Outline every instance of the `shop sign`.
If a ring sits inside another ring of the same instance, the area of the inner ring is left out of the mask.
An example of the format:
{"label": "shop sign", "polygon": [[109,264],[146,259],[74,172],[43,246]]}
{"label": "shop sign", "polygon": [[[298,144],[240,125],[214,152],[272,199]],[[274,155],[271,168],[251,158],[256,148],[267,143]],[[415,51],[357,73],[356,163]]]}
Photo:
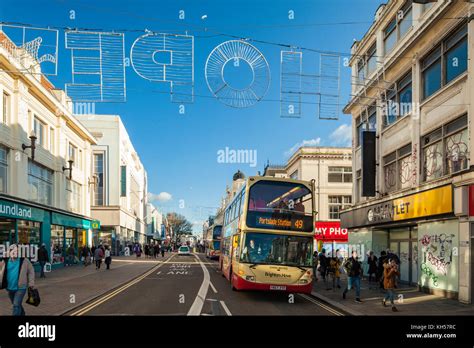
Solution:
{"label": "shop sign", "polygon": [[348,243],[348,230],[345,228],[341,228],[340,222],[333,222],[317,221],[315,224],[315,239],[323,241],[335,241],[344,243]]}
{"label": "shop sign", "polygon": [[90,229],[91,227],[91,221],[89,220],[74,217],[61,214],[52,212],[52,224],[63,226],[78,228],[83,229]]}
{"label": "shop sign", "polygon": [[93,220],[91,223],[91,228],[95,230],[99,230],[100,228],[100,221],[96,220]]}
{"label": "shop sign", "polygon": [[36,221],[44,221],[47,214],[47,212],[43,210],[31,207],[24,205],[2,200],[0,200],[0,216],[4,217],[13,218]]}
{"label": "shop sign", "polygon": [[341,213],[341,224],[349,228],[387,222],[397,221],[445,214],[453,212],[453,194],[451,185],[445,186],[425,191],[399,198],[344,212]]}

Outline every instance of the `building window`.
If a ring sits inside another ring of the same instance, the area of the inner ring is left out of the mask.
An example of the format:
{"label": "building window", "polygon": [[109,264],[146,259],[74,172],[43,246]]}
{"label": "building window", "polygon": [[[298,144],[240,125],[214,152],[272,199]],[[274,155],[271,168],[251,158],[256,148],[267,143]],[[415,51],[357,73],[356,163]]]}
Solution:
{"label": "building window", "polygon": [[467,25],[465,24],[460,28],[441,42],[439,46],[426,56],[421,62],[423,90],[423,100],[432,95],[442,87],[460,75],[467,70]]}
{"label": "building window", "polygon": [[66,190],[67,196],[66,194],[67,204],[67,209],[73,212],[77,213],[81,213],[81,196],[82,186],[77,183],[73,181],[67,179],[66,184]]}
{"label": "building window", "polygon": [[386,127],[396,122],[396,121],[412,112],[412,75],[410,71],[390,88],[387,93],[386,100],[384,104],[384,120],[383,124],[385,128]]}
{"label": "building window", "polygon": [[82,151],[80,148],[78,151],[78,164],[77,168],[82,170],[82,162],[83,160]]}
{"label": "building window", "polygon": [[422,138],[423,150],[423,181],[429,181],[441,177],[441,176],[451,174],[468,168],[468,144],[469,146],[467,123],[467,114],[457,119],[430,133]]}
{"label": "building window", "polygon": [[139,209],[141,201],[140,196],[140,187],[137,180],[132,176],[130,178],[130,206],[135,216],[139,216]]}
{"label": "building window", "polygon": [[50,129],[49,136],[50,144],[49,148],[50,152],[54,154],[54,128],[51,127]]}
{"label": "building window", "polygon": [[45,124],[40,120],[36,117],[34,117],[34,132],[37,138],[36,143],[39,145],[44,147],[45,143]]}
{"label": "building window", "polygon": [[395,18],[390,21],[384,30],[384,47],[385,55],[391,52],[395,45],[408,31],[412,26],[413,22],[412,13],[412,1],[408,0],[398,12]]}
{"label": "building window", "polygon": [[18,228],[18,243],[23,244],[40,245],[40,233],[41,223],[37,222],[21,220],[18,220],[17,224]]}
{"label": "building window", "polygon": [[329,203],[329,219],[337,219],[341,218],[339,216],[340,210],[344,209],[350,206],[351,204],[351,196],[330,196],[328,197]]}
{"label": "building window", "polygon": [[121,188],[120,194],[122,198],[127,196],[127,185],[126,187],[127,181],[127,166],[121,166]]}
{"label": "building window", "polygon": [[328,182],[335,183],[351,183],[352,181],[352,167],[328,167]]}
{"label": "building window", "polygon": [[29,160],[28,165],[28,176],[29,194],[29,198],[31,201],[47,205],[52,205],[53,187],[53,173],[52,171]]}
{"label": "building window", "polygon": [[372,131],[376,131],[376,112],[377,110],[375,105],[372,105],[363,112],[363,114],[356,119],[356,147],[361,146],[362,136],[362,132],[367,130]]}
{"label": "building window", "polygon": [[412,149],[410,143],[395,151],[383,157],[384,169],[384,173],[385,191],[390,192],[399,189],[410,187],[412,174],[411,165],[411,153]]}
{"label": "building window", "polygon": [[7,185],[8,167],[8,163],[7,158],[8,152],[6,148],[0,146],[0,193],[6,193],[7,191]]}
{"label": "building window", "polygon": [[295,170],[290,176],[291,179],[298,180],[298,170]]}
{"label": "building window", "polygon": [[359,202],[361,200],[362,194],[362,179],[361,170],[357,170],[356,175],[356,200]]}
{"label": "building window", "polygon": [[5,92],[3,92],[3,106],[1,122],[5,124],[9,121],[11,106],[11,99],[9,94]]}
{"label": "building window", "polygon": [[97,185],[95,185],[94,192],[94,206],[100,206],[104,205],[104,187],[105,189],[104,180],[104,154],[100,153],[96,153],[93,157],[94,157],[93,163],[94,167],[94,174],[97,175],[98,179]]}
{"label": "building window", "polygon": [[358,61],[357,66],[357,84],[361,85],[365,84],[367,78],[375,71],[377,67],[376,44],[373,44],[368,50],[366,54],[361,57]]}

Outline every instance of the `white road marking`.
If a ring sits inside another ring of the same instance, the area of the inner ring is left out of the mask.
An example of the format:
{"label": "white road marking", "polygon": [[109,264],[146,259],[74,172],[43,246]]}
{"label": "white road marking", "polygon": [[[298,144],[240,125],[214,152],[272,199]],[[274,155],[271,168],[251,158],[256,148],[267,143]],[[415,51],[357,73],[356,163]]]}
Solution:
{"label": "white road marking", "polygon": [[79,316],[83,315],[103,303],[109,300],[130,287],[138,283],[150,275],[154,273],[157,269],[161,267],[169,261],[175,256],[172,255],[164,262],[154,267],[150,270],[145,273],[134,280],[125,284],[117,289],[97,299],[86,305],[80,309],[70,314],[70,316]]}
{"label": "white road marking", "polygon": [[217,289],[216,289],[212,283],[211,281],[210,284],[210,285],[214,293],[218,293]]}
{"label": "white road marking", "polygon": [[210,282],[210,275],[207,269],[207,268],[199,258],[198,256],[194,255],[200,264],[204,274],[204,278],[200,288],[196,297],[187,315],[189,316],[192,315],[200,315],[201,313],[208,290]]}
{"label": "white road marking", "polygon": [[220,303],[224,310],[228,316],[232,316],[232,314],[228,308],[223,300],[221,300]]}

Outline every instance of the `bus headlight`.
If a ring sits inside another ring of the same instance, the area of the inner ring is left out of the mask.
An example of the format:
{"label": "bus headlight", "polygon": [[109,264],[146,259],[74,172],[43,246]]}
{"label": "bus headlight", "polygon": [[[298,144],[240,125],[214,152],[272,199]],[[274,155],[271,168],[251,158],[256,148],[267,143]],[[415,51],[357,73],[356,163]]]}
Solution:
{"label": "bus headlight", "polygon": [[298,282],[300,284],[307,284],[308,282],[308,280],[306,279],[299,279]]}
{"label": "bus headlight", "polygon": [[244,278],[248,281],[250,281],[254,282],[255,281],[255,277],[253,276],[247,276]]}

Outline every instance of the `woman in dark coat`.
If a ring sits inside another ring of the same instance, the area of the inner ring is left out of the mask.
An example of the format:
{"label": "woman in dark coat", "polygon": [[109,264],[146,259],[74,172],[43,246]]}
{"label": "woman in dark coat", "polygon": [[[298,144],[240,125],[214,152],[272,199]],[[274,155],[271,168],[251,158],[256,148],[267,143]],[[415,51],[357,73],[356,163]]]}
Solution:
{"label": "woman in dark coat", "polygon": [[372,276],[374,276],[374,281],[377,281],[377,272],[378,266],[377,262],[378,258],[375,256],[373,251],[370,251],[368,259],[368,267],[369,265],[368,272],[369,288],[371,288]]}

